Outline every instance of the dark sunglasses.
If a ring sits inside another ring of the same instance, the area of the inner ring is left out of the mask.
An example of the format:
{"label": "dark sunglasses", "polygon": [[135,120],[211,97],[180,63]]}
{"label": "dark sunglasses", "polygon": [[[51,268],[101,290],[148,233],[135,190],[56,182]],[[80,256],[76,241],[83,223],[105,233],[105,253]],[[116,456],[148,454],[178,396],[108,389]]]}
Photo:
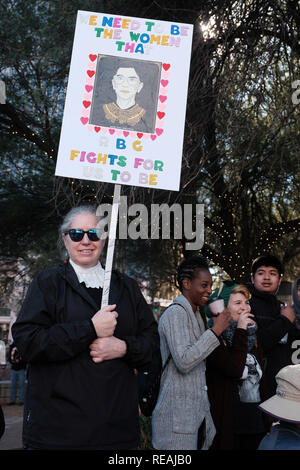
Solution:
{"label": "dark sunglasses", "polygon": [[68,233],[70,237],[73,242],[78,242],[82,240],[84,236],[85,232],[86,233],[90,241],[98,241],[100,240],[99,233],[100,229],[91,229],[87,231],[85,231],[81,229],[71,229],[63,234],[67,235]]}

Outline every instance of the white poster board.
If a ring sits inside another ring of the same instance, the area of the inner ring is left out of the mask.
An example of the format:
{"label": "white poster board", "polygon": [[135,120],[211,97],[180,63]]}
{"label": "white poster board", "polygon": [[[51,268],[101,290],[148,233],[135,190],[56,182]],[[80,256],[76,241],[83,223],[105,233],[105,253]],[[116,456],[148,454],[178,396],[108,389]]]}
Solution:
{"label": "white poster board", "polygon": [[193,29],[192,25],[82,11],[78,11],[65,105],[56,169],[55,175],[65,177],[170,190],[179,190],[190,59]]}

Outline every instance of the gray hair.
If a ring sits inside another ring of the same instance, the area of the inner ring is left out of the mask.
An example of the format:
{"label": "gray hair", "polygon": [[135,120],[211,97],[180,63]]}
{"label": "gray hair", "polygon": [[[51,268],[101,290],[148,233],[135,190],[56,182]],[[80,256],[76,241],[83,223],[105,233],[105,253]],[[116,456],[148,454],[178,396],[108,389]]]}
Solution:
{"label": "gray hair", "polygon": [[65,250],[65,247],[63,242],[62,235],[70,229],[73,221],[76,216],[82,213],[87,213],[96,216],[98,220],[99,218],[96,213],[97,212],[97,208],[96,206],[88,205],[80,205],[82,206],[75,207],[70,210],[64,217],[62,222],[58,229],[59,235],[58,241],[57,244],[59,251],[63,254]]}

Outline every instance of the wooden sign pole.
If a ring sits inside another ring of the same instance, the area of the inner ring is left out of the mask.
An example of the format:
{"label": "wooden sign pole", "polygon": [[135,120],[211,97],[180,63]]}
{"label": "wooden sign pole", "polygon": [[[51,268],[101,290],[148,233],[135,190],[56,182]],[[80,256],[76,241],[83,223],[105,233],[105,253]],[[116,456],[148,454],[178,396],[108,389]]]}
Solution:
{"label": "wooden sign pole", "polygon": [[104,282],[101,308],[107,306],[109,302],[109,294],[111,277],[113,261],[117,225],[120,200],[121,185],[116,184],[114,187],[113,203],[110,224],[109,228],[108,243],[106,260],[105,269]]}

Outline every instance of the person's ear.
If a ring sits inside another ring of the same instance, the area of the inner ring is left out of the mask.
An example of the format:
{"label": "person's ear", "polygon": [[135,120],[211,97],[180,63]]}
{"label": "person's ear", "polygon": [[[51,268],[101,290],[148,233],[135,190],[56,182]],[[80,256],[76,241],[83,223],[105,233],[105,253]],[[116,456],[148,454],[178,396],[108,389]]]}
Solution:
{"label": "person's ear", "polygon": [[190,279],[185,278],[184,280],[183,278],[182,285],[185,290],[189,290],[190,288],[191,283]]}
{"label": "person's ear", "polygon": [[66,238],[65,234],[62,234],[62,238],[64,246],[66,247]]}

